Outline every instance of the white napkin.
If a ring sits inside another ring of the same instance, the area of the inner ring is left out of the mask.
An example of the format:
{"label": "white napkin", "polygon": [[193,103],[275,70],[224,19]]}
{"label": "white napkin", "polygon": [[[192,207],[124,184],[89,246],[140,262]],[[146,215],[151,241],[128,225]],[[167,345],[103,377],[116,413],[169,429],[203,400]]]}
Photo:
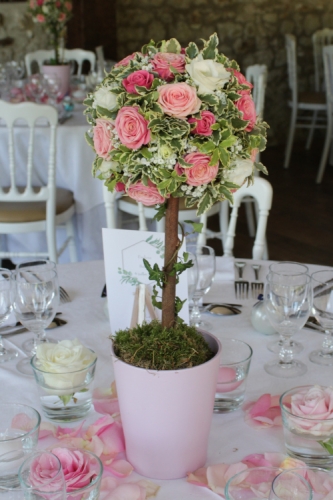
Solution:
{"label": "white napkin", "polygon": [[234,281],[235,279],[234,264],[234,257],[231,257],[223,256],[221,257],[216,257],[216,264],[215,281]]}

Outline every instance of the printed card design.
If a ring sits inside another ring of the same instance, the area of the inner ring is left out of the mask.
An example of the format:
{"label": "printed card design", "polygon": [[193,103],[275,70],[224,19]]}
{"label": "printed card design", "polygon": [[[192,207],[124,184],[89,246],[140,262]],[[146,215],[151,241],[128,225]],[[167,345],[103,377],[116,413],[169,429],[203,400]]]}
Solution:
{"label": "printed card design", "polygon": [[[156,262],[162,269],[164,261],[164,233],[103,228],[103,242],[108,304],[111,329],[113,334],[120,329],[128,328],[136,324],[140,315],[142,300],[145,304],[144,316],[146,321],[156,318],[161,319],[161,311],[153,307],[151,301],[152,288],[155,282],[150,281],[147,271],[143,263],[144,258],[153,266]],[[183,300],[188,298],[187,275],[182,273],[177,288],[177,295]],[[189,321],[188,302],[186,302],[179,315],[187,324]],[[179,255],[183,255],[181,249]]]}

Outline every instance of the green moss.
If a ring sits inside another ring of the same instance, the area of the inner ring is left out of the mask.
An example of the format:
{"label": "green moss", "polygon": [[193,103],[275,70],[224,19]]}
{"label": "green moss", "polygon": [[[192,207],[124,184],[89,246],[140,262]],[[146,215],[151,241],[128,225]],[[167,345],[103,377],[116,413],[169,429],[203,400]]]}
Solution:
{"label": "green moss", "polygon": [[171,370],[187,368],[203,364],[214,356],[207,343],[203,337],[199,334],[195,328],[184,324],[178,324],[172,328],[163,328],[160,322],[155,320],[150,323],[145,323],[141,326],[136,326],[135,328],[118,331],[112,339],[115,353],[120,359],[129,364],[139,367],[155,370]]}

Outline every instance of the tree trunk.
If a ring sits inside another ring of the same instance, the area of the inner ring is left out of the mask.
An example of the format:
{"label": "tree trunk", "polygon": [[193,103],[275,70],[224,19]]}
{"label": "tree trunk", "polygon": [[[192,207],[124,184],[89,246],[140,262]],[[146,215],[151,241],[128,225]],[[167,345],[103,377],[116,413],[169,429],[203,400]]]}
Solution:
{"label": "tree trunk", "polygon": [[[165,218],[165,250],[164,269],[168,275],[177,259],[179,239],[178,238],[178,222],[179,198],[174,198],[171,196],[167,201],[167,206]],[[175,321],[175,308],[176,286],[176,276],[167,276],[167,281],[162,293],[162,326],[168,328],[174,325]]]}

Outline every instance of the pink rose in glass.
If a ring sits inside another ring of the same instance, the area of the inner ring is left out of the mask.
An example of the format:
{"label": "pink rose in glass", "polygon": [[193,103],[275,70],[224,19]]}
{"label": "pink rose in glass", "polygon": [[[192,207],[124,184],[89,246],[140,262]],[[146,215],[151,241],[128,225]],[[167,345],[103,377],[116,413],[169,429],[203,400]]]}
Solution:
{"label": "pink rose in glass", "polygon": [[91,464],[89,456],[85,453],[79,450],[59,447],[60,448],[53,448],[52,453],[58,457],[62,465],[66,486],[66,491],[71,492],[89,485],[92,480],[96,477],[96,473]]}
{"label": "pink rose in glass", "polygon": [[127,66],[131,60],[132,60],[135,58],[136,54],[138,54],[142,56],[142,53],[140,52],[135,52],[127,56],[118,62],[113,66],[117,67],[122,66]]}
{"label": "pink rose in glass", "polygon": [[170,65],[171,66],[180,73],[185,73],[185,57],[183,54],[165,53],[157,53],[154,57],[151,62],[155,71],[157,72],[160,77],[168,82],[174,80],[175,76],[170,69]]}
{"label": "pink rose in glass", "polygon": [[125,106],[119,110],[115,123],[115,128],[121,142],[130,149],[139,149],[144,144],[148,144],[150,140],[150,132],[148,128],[148,123],[142,115],[141,115],[136,107]]}
{"label": "pink rose in glass", "polygon": [[160,194],[155,184],[148,180],[148,186],[145,186],[140,180],[138,182],[130,186],[127,191],[127,195],[132,198],[146,206],[152,206],[158,204],[162,204],[165,202],[165,198]]}
{"label": "pink rose in glass", "polygon": [[31,464],[29,476],[29,481],[34,488],[46,492],[61,491],[63,484],[63,477],[59,463],[56,458],[49,453],[43,453],[35,458]]}
{"label": "pink rose in glass", "polygon": [[112,138],[113,136],[112,131],[114,126],[112,121],[106,119],[98,118],[96,120],[96,124],[93,130],[93,137],[94,147],[97,155],[105,159],[109,159],[109,154],[113,147],[112,144]]}
{"label": "pink rose in glass", "polygon": [[137,94],[136,86],[146,87],[144,88],[150,89],[154,78],[152,74],[145,70],[139,70],[132,73],[126,78],[122,82],[123,85],[128,93]]}
{"label": "pink rose in glass", "polygon": [[213,131],[210,126],[217,122],[213,113],[209,111],[202,111],[201,114],[201,118],[195,118],[193,117],[188,120],[189,123],[194,123],[196,124],[195,128],[191,130],[191,133],[205,136],[209,136],[212,135]]}
{"label": "pink rose in glass", "polygon": [[176,118],[184,119],[189,115],[197,113],[199,110],[201,105],[201,101],[198,97],[195,88],[185,83],[176,83],[174,84],[167,84],[163,85],[158,88],[159,95],[158,102],[162,108],[163,112],[166,114]]}
{"label": "pink rose in glass", "polygon": [[176,172],[180,175],[184,174],[187,178],[187,184],[193,186],[200,186],[208,183],[212,181],[216,176],[218,172],[218,164],[211,166],[209,164],[211,157],[203,153],[197,152],[187,154],[184,158],[185,161],[192,164],[192,166],[188,168],[183,168],[177,163],[175,167]]}
{"label": "pink rose in glass", "polygon": [[242,114],[243,116],[242,115],[243,120],[245,120],[249,121],[249,123],[245,129],[245,131],[249,131],[248,132],[252,130],[255,124],[256,120],[256,112],[254,102],[251,96],[252,95],[243,95],[235,104],[238,109]]}
{"label": "pink rose in glass", "polygon": [[240,85],[245,85],[250,88],[246,89],[244,89],[238,92],[242,95],[250,94],[253,87],[253,84],[246,80],[245,76],[243,74],[236,70],[231,68],[229,68],[226,70],[232,72],[233,76],[236,77],[237,80]]}
{"label": "pink rose in glass", "polygon": [[333,433],[333,387],[322,387],[316,385],[299,391],[291,396],[290,412],[291,412],[293,416],[302,417],[297,419],[293,418],[293,422],[298,429],[301,428],[303,432],[307,431],[311,433],[319,436],[326,433]]}

